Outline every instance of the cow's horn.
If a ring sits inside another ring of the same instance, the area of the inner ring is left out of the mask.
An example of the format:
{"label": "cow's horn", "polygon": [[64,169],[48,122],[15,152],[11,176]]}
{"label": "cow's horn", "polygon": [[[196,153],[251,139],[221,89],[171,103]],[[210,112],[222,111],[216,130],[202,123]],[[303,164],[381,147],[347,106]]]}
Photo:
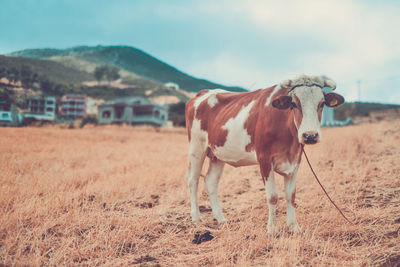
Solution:
{"label": "cow's horn", "polygon": [[324,84],[325,87],[329,87],[333,89],[331,90],[335,90],[336,88],[336,83],[334,81],[327,79],[325,79]]}
{"label": "cow's horn", "polygon": [[286,88],[290,87],[292,83],[292,81],[288,79],[289,80],[285,80],[281,82],[281,87]]}

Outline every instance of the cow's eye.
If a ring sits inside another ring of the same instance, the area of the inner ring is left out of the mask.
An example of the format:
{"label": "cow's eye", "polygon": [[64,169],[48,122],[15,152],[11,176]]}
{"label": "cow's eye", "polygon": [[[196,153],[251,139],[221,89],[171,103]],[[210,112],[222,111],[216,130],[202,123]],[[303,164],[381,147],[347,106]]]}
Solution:
{"label": "cow's eye", "polygon": [[325,106],[325,102],[322,102],[319,106],[319,108],[323,108]]}
{"label": "cow's eye", "polygon": [[292,102],[291,105],[292,110],[293,108],[297,108],[297,106],[295,102]]}

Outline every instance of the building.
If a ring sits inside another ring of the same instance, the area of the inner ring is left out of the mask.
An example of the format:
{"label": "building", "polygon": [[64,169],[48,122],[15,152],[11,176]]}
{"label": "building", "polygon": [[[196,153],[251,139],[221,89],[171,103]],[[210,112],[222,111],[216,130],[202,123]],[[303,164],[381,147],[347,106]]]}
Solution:
{"label": "building", "polygon": [[[329,108],[331,107],[324,106],[322,113],[321,124],[321,126],[325,127],[342,126],[348,125],[354,122],[353,121],[351,118],[346,118],[346,120],[342,121],[335,120],[334,115],[334,108]],[[329,93],[333,92],[332,88],[328,87],[324,87],[323,90],[325,93]]]}
{"label": "building", "polygon": [[68,94],[70,95],[65,95],[61,98],[60,105],[60,115],[61,119],[67,120],[71,120],[80,119],[86,117],[86,104],[87,100],[86,96],[82,95]]}
{"label": "building", "polygon": [[164,86],[168,87],[167,88],[176,90],[180,89],[180,87],[177,83],[171,82],[166,82],[168,83],[164,83]]}
{"label": "building", "polygon": [[122,123],[126,123],[134,125],[137,124],[149,124],[159,126],[163,126],[167,124],[168,118],[168,107],[154,103],[153,103],[146,99],[141,97],[131,97],[129,98],[123,98],[105,102],[101,104],[98,108],[98,122],[101,124]]}
{"label": "building", "polygon": [[18,119],[18,110],[17,108],[8,96],[8,95],[4,94],[0,96],[0,125],[4,125],[17,126],[19,122]]}
{"label": "building", "polygon": [[104,100],[89,98],[87,98],[86,107],[86,115],[89,116],[93,116],[97,117],[98,111],[98,107],[103,101]]}
{"label": "building", "polygon": [[27,109],[23,116],[25,118],[23,119],[32,118],[38,120],[52,120],[50,121],[56,120],[57,116],[57,102],[55,97],[53,96],[37,96],[26,99],[26,105]]}

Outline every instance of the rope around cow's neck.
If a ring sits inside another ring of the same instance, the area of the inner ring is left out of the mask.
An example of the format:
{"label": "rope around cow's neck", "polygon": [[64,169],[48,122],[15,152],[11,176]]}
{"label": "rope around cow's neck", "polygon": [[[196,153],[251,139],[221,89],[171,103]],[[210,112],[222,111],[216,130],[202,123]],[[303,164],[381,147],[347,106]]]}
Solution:
{"label": "rope around cow's neck", "polygon": [[343,213],[341,210],[334,202],[330,197],[321,183],[313,169],[310,162],[304,149],[304,145],[301,145],[302,149],[302,151],[312,172],[315,178],[319,184],[326,195],[330,201],[335,207],[347,222],[354,225],[354,223],[349,220]]}

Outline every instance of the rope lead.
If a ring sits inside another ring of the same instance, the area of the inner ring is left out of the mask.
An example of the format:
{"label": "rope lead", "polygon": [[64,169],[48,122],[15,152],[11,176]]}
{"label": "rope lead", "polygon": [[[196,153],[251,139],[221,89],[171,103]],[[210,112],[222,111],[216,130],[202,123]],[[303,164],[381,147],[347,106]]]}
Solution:
{"label": "rope lead", "polygon": [[354,225],[354,223],[349,220],[343,213],[341,210],[334,202],[330,197],[321,183],[313,169],[310,162],[304,149],[304,145],[302,145],[302,151],[305,156],[305,157],[312,172],[315,178],[319,184],[326,195],[330,201],[335,207],[347,222]]}

